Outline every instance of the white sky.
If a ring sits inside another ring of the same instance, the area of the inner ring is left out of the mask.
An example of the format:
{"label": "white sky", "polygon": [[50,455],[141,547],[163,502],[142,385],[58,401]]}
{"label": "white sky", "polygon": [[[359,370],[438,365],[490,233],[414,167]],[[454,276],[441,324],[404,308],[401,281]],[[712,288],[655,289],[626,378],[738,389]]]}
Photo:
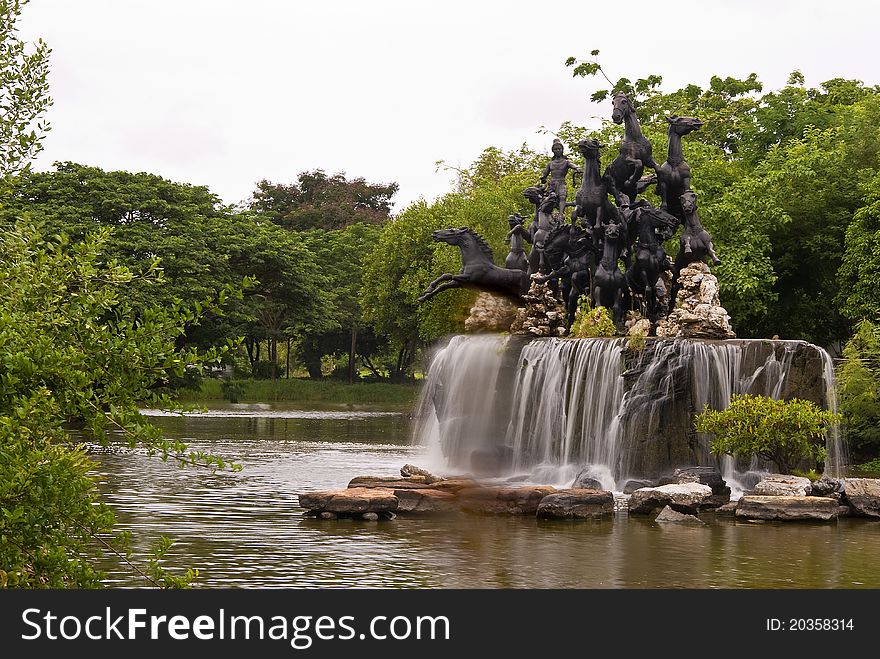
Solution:
{"label": "white sky", "polygon": [[429,201],[451,189],[451,174],[434,167],[438,160],[465,167],[486,147],[516,148],[524,142],[549,153],[551,138],[537,132],[542,125],[555,130],[563,120],[591,126],[596,115],[610,116],[610,103],[592,105],[588,96],[601,86],[599,80],[574,78],[563,63],[568,56],[585,57],[595,48],[611,79],[661,74],[666,92],[691,82],[705,86],[712,75],[744,77],[755,71],[767,90],[782,86],[791,70],[801,69],[809,86],[837,76],[880,84],[879,10],[873,0],[799,1],[778,0],[576,2],[345,0],[32,0],[23,10],[21,36],[31,41],[41,36],[52,48],[50,131],[36,166],[47,170],[54,161],[73,161],[110,170],[147,171],[177,181],[207,186],[229,204],[247,200],[259,179],[288,184],[302,171],[318,168],[376,182],[399,182],[396,211],[423,195]]}

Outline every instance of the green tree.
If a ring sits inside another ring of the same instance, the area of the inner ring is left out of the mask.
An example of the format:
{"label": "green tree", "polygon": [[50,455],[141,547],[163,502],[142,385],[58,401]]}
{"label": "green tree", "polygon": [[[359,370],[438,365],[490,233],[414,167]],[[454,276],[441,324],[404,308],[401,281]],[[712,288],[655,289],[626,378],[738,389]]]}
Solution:
{"label": "green tree", "polygon": [[734,395],[727,410],[714,410],[707,408],[695,417],[694,426],[696,432],[714,434],[710,447],[713,453],[745,457],[756,456],[775,463],[781,473],[791,473],[803,459],[812,459],[819,465],[823,464],[827,454],[825,443],[825,433],[828,428],[839,422],[839,415],[820,408],[814,403],[798,399],[784,401],[762,396]]}
{"label": "green tree", "polygon": [[854,220],[846,228],[844,252],[839,272],[840,284],[837,301],[841,307],[841,311],[845,316],[854,321],[865,319],[880,319],[880,172],[865,186],[868,190],[866,204],[855,213]]}
{"label": "green tree", "polygon": [[16,24],[27,0],[0,0],[0,175],[7,178],[28,168],[31,161],[42,148],[42,142],[50,125],[42,118],[52,102],[48,88],[49,57],[52,50],[40,39],[33,48],[18,37]]}
{"label": "green tree", "polygon": [[265,180],[259,182],[249,204],[249,209],[278,225],[294,230],[324,229],[329,230],[343,228],[351,224],[362,223],[380,224],[386,221],[390,215],[392,198],[398,189],[397,183],[383,184],[368,184],[363,178],[347,179],[342,172],[329,177],[322,169],[299,174],[297,182],[289,185],[273,183]]}
{"label": "green tree", "polygon": [[866,461],[880,456],[880,324],[864,320],[858,324],[856,332],[844,347],[843,360],[837,371],[840,400],[840,407],[845,423],[847,440],[852,457],[857,461]]}
{"label": "green tree", "polygon": [[[180,352],[174,345],[187,325],[198,321],[197,311],[176,305],[161,310],[147,309],[135,313],[123,291],[136,275],[103,255],[110,230],[104,228],[74,243],[64,235],[46,238],[33,226],[23,225],[0,232],[0,414],[0,584],[11,587],[90,587],[99,585],[100,575],[93,565],[107,542],[97,537],[113,530],[113,513],[100,501],[82,441],[88,440],[106,444],[109,427],[121,432],[131,446],[142,445],[150,452],[188,464],[200,464],[215,468],[227,467],[220,459],[188,450],[184,443],[165,439],[138,411],[141,404],[167,409],[175,407],[167,389],[168,380],[207,358],[194,351]],[[186,581],[159,572],[155,574],[167,585],[180,585]],[[155,272],[137,276],[154,279]]]}

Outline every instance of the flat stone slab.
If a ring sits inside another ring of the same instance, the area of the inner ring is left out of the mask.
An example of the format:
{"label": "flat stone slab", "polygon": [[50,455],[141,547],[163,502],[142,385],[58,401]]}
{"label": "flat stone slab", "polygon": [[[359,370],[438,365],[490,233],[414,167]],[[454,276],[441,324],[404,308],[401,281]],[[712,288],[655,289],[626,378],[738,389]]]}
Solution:
{"label": "flat stone slab", "polygon": [[431,488],[433,482],[423,476],[416,476],[404,478],[400,476],[359,476],[352,479],[348,484],[348,488],[361,488],[408,489],[427,488]]}
{"label": "flat stone slab", "polygon": [[809,479],[792,475],[776,474],[769,474],[756,484],[753,490],[755,496],[808,496],[811,492],[811,482]]}
{"label": "flat stone slab", "polygon": [[711,487],[695,482],[672,484],[649,488],[643,488],[636,490],[632,493],[628,502],[628,508],[631,513],[640,514],[649,514],[655,510],[667,506],[685,514],[694,514],[713,494]]}
{"label": "flat stone slab", "polygon": [[396,511],[399,505],[399,501],[392,490],[376,488],[347,488],[349,489],[302,493],[298,495],[300,506],[312,512],[329,512],[351,514],[372,512],[377,513],[386,513]]}
{"label": "flat stone slab", "polygon": [[398,501],[397,513],[422,514],[446,514],[460,511],[457,497],[452,493],[434,489],[398,489],[393,492]]}
{"label": "flat stone slab", "polygon": [[843,482],[844,495],[853,513],[859,515],[880,518],[880,479],[856,478],[845,478]]}
{"label": "flat stone slab", "polygon": [[459,491],[458,496],[462,509],[468,512],[493,515],[535,515],[541,501],[547,496],[557,491],[551,486],[530,486],[528,487],[486,487],[466,488]]}
{"label": "flat stone slab", "polygon": [[612,492],[600,489],[578,488],[572,488],[557,491],[544,497],[539,504],[536,512],[537,518],[550,519],[587,519],[600,517],[614,514],[614,500]]}
{"label": "flat stone slab", "polygon": [[839,505],[836,500],[824,497],[796,496],[750,496],[742,496],[737,503],[736,517],[748,519],[792,521],[799,520],[829,521],[837,519],[839,512]]}

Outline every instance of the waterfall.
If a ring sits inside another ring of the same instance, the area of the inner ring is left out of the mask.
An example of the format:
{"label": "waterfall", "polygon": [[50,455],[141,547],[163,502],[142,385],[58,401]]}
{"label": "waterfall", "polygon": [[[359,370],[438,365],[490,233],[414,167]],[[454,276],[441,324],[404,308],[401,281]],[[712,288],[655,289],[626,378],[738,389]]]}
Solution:
{"label": "waterfall", "polygon": [[[495,335],[454,336],[432,359],[416,415],[415,442],[431,445],[449,468],[468,471],[474,450],[494,450],[509,457],[504,474],[532,474],[532,480],[567,485],[582,467],[609,489],[621,490],[627,478],[656,478],[678,466],[717,465],[736,491],[742,472],[759,468],[757,461],[739,465],[729,456],[718,459],[710,453],[709,438],[693,431],[693,416],[707,407],[720,410],[729,406],[733,394],[759,394],[776,398],[804,397],[836,411],[833,365],[825,350],[801,341],[729,340],[649,340],[641,352],[628,351],[626,339],[533,339]],[[837,429],[829,431],[827,472],[834,475],[846,461]]]}

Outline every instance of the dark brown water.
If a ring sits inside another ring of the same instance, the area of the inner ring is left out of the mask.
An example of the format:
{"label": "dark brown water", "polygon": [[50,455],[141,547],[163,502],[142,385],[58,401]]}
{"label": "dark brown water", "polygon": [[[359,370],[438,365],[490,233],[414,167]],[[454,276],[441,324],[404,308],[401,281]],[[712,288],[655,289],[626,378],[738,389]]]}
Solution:
{"label": "dark brown water", "polygon": [[[297,503],[297,492],[344,487],[355,474],[395,474],[402,464],[426,461],[425,449],[409,445],[409,420],[405,414],[238,405],[197,417],[153,417],[168,435],[187,439],[191,445],[241,462],[242,472],[216,475],[197,468],[180,468],[133,451],[97,456],[108,500],[117,511],[121,527],[132,531],[135,551],[145,550],[161,533],[176,540],[165,566],[198,568],[200,587],[561,588],[880,588],[880,522],[847,518],[831,524],[741,522],[729,517],[704,515],[705,526],[662,525],[621,512],[603,522],[543,522],[530,518],[497,518],[403,519],[388,522],[320,521],[305,518]],[[110,565],[110,586],[147,585],[125,569]]]}

